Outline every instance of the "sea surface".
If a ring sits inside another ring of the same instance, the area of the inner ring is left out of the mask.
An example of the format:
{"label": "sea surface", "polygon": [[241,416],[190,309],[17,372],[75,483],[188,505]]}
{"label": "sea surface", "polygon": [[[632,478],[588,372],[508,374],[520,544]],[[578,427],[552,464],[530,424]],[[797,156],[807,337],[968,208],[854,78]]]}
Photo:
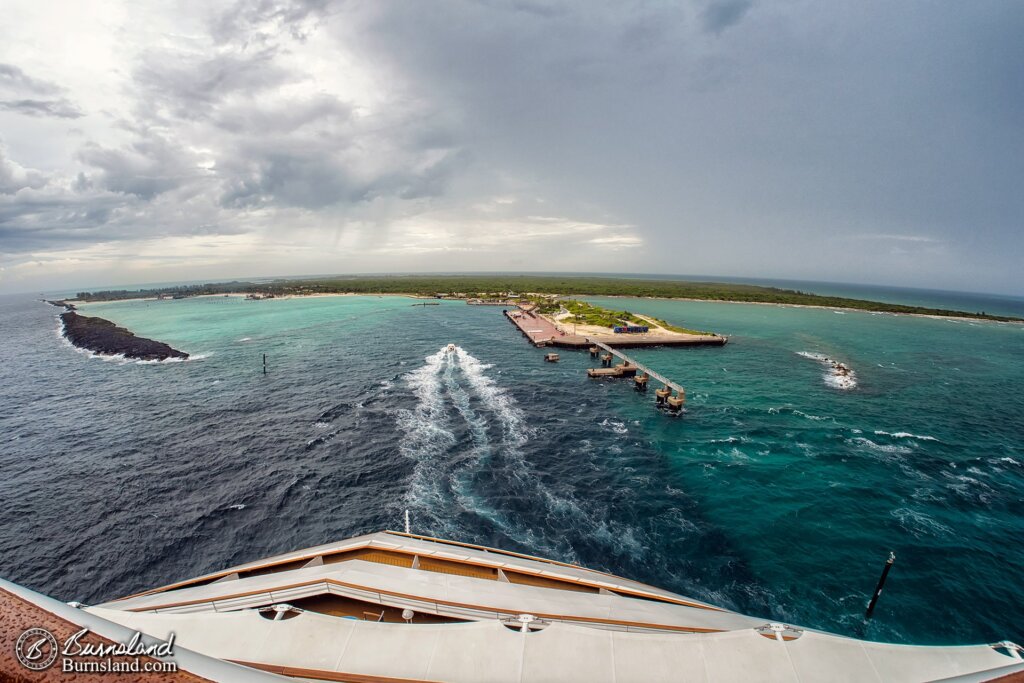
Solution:
{"label": "sea surface", "polygon": [[[687,413],[669,417],[626,381],[588,380],[589,354],[567,350],[551,365],[503,318],[501,308],[449,302],[423,307],[404,297],[339,296],[253,302],[234,297],[94,304],[81,309],[193,354],[187,362],[144,363],[94,357],[70,347],[58,334],[57,309],[26,296],[0,296],[0,576],[65,599],[92,603],[262,557],[385,528],[400,529],[407,508],[415,532],[522,551],[605,570],[768,619],[885,641],[939,644],[1024,640],[1024,326],[777,306],[622,299],[590,300],[730,336],[726,347],[635,351],[634,356],[687,387]],[[862,613],[890,550],[898,556],[873,621]],[[839,389],[822,358],[838,360],[854,370],[855,387]]]}

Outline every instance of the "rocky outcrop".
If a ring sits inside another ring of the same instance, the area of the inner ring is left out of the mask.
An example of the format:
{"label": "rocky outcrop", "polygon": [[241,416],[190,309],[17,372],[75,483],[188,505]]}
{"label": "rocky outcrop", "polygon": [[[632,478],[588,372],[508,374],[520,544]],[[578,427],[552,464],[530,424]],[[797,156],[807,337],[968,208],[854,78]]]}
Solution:
{"label": "rocky outcrop", "polygon": [[[70,308],[60,315],[63,325],[64,336],[75,346],[98,354],[109,355],[122,355],[126,358],[151,361],[167,360],[172,358],[187,359],[189,354],[175,349],[166,344],[137,336],[130,331],[102,318],[82,316]],[[53,305],[65,305],[61,302]]]}
{"label": "rocky outcrop", "polygon": [[63,300],[43,300],[43,301],[53,306],[65,308],[68,311],[74,311],[76,306]]}

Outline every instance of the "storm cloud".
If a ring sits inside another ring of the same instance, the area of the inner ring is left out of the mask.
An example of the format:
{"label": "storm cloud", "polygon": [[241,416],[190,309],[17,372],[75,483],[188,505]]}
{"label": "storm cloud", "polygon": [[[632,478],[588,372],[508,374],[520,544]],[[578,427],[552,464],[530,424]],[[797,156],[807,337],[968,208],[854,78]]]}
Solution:
{"label": "storm cloud", "polygon": [[[0,36],[0,289],[294,273],[485,269],[645,272],[846,280],[1022,293],[1017,271],[1024,252],[1024,140],[1019,123],[1024,117],[1024,6],[1010,0],[987,3],[767,3],[750,0],[694,0],[682,3],[537,3],[520,0],[424,3],[262,0],[254,3],[132,3],[102,21],[71,2],[49,10],[24,1]],[[75,53],[75,64],[54,58]]]}

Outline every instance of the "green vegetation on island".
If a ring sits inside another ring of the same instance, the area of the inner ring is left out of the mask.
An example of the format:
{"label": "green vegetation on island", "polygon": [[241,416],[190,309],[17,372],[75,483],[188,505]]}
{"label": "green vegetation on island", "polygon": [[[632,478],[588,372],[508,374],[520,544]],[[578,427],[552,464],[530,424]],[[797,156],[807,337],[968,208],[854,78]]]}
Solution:
{"label": "green vegetation on island", "polygon": [[403,276],[360,276],[300,279],[284,279],[261,282],[245,282],[239,281],[136,290],[116,290],[78,293],[77,298],[84,301],[111,301],[131,298],[164,297],[169,298],[230,293],[271,294],[275,296],[338,293],[374,294],[402,294],[459,298],[526,298],[527,294],[550,294],[562,296],[613,296],[667,298],[815,306],[895,313],[961,317],[999,321],[1024,322],[1024,319],[984,313],[939,309],[812,294],[795,290],[731,283],[577,276],[508,275],[407,275]]}
{"label": "green vegetation on island", "polygon": [[649,316],[642,316],[625,310],[617,311],[611,310],[582,301],[571,299],[557,301],[541,306],[540,312],[556,314],[563,308],[572,315],[561,319],[561,323],[573,323],[611,328],[626,324],[642,326],[650,326],[652,322],[666,330],[680,333],[698,335],[711,335],[715,333],[688,329],[674,325],[660,319]]}

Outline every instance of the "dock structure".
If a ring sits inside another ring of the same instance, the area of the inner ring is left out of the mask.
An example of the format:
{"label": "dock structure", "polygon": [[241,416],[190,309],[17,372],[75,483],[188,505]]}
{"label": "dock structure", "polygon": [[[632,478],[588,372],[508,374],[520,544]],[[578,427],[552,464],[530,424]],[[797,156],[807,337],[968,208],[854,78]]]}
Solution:
{"label": "dock structure", "polygon": [[[647,378],[652,378],[662,383],[665,387],[656,391],[656,403],[667,407],[670,411],[675,412],[680,411],[685,401],[685,389],[681,385],[648,367],[636,361],[619,350],[613,348],[602,342],[592,338],[587,338],[587,343],[593,344],[593,348],[602,349],[606,352],[601,361],[612,356],[619,358],[623,362],[613,367],[608,367],[610,362],[606,363],[604,368],[596,369],[592,368],[588,370],[588,377],[613,377],[634,376],[634,381],[637,387],[646,390]],[[642,375],[636,376],[639,371]]]}
{"label": "dock structure", "polygon": [[672,347],[691,346],[724,346],[728,341],[727,337],[709,334],[703,335],[653,334],[609,334],[598,337],[570,334],[560,328],[545,316],[537,313],[532,305],[518,305],[513,309],[507,309],[503,311],[504,316],[519,329],[522,333],[534,346],[541,347],[551,346],[574,349],[586,349],[589,345],[592,355],[598,354],[593,345],[598,339],[603,343],[614,344],[617,348],[668,346]]}
{"label": "dock structure", "polygon": [[589,342],[611,354],[619,358],[625,363],[648,375],[659,382],[681,394],[685,394],[685,390],[682,386],[640,363],[623,353],[613,348],[602,342],[590,339]]}

